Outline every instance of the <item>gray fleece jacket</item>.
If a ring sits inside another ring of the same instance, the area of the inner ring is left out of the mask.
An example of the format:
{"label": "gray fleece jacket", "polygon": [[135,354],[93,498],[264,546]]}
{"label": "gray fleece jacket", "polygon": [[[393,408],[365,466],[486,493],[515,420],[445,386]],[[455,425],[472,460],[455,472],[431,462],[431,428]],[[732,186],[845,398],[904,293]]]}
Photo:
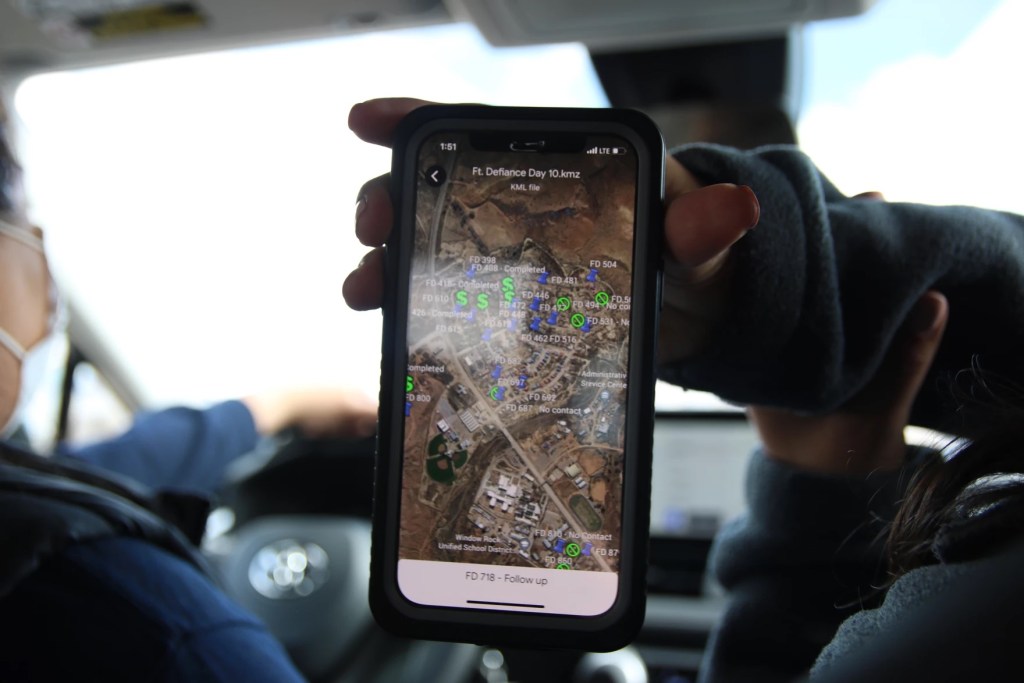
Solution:
{"label": "gray fleece jacket", "polygon": [[[963,207],[933,207],[851,199],[842,195],[800,152],[788,147],[741,152],[706,144],[677,149],[675,157],[705,182],[732,182],[752,186],[761,203],[761,223],[736,245],[736,275],[730,312],[709,349],[697,358],[660,370],[662,378],[687,387],[708,390],[734,402],[774,405],[811,413],[829,412],[844,403],[871,379],[908,311],[925,291],[938,288],[950,301],[950,320],[941,348],[914,410],[913,422],[966,436],[983,433],[990,424],[985,410],[959,400],[968,389],[962,369],[974,367],[1024,383],[1024,217]],[[730,605],[709,644],[701,681],[784,681],[812,670],[812,680],[1024,680],[1024,619],[1006,621],[1024,597],[1024,553],[998,548],[977,561],[920,568],[901,577],[886,593],[883,549],[879,534],[895,513],[910,474],[925,453],[912,450],[903,471],[861,479],[817,475],[783,465],[758,453],[752,458],[747,481],[748,514],[722,530],[712,552],[711,569],[731,594]],[[1022,666],[1007,678],[995,674],[1020,658]]]}

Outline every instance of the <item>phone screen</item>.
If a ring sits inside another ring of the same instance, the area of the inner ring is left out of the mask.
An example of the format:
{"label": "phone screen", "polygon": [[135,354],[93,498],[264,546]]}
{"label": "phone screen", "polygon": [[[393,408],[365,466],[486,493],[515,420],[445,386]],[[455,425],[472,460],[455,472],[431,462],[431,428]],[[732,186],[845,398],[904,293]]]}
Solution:
{"label": "phone screen", "polygon": [[415,221],[406,336],[407,350],[398,560],[398,588],[408,600],[423,605],[589,616],[606,613],[616,601],[621,551],[624,455],[638,170],[637,151],[625,137],[589,134],[572,150],[513,151],[480,144],[471,132],[439,132],[429,134],[418,148]]}

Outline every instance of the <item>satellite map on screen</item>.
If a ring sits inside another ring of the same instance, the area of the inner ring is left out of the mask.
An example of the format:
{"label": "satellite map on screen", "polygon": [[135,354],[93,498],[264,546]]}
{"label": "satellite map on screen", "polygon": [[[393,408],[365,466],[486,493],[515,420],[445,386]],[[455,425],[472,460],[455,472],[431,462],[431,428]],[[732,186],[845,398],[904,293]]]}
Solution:
{"label": "satellite map on screen", "polygon": [[596,147],[577,154],[530,155],[473,151],[464,136],[439,134],[428,139],[421,149],[409,308],[400,558],[613,572],[618,566],[628,344],[631,303],[636,157],[627,147]]}

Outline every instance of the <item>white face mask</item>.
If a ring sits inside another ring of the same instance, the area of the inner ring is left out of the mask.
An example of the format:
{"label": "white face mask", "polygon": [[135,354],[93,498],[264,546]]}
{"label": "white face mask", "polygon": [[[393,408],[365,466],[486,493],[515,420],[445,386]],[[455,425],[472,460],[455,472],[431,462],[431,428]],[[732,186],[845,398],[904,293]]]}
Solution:
{"label": "white face mask", "polygon": [[55,352],[60,346],[59,334],[49,334],[42,340],[27,350],[23,349],[7,332],[0,328],[0,344],[8,349],[21,362],[19,388],[16,406],[6,422],[0,428],[0,440],[11,436],[20,423],[27,407],[37,390],[42,384],[46,376],[46,371]]}
{"label": "white face mask", "polygon": [[[26,407],[45,378],[47,368],[54,353],[55,347],[59,347],[60,336],[64,327],[64,310],[60,302],[55,285],[51,279],[51,313],[46,337],[26,350],[7,330],[0,328],[0,346],[5,348],[20,362],[19,385],[16,407],[0,429],[0,438],[8,438],[20,423]],[[42,241],[35,235],[24,229],[0,220],[0,233],[43,253]]]}

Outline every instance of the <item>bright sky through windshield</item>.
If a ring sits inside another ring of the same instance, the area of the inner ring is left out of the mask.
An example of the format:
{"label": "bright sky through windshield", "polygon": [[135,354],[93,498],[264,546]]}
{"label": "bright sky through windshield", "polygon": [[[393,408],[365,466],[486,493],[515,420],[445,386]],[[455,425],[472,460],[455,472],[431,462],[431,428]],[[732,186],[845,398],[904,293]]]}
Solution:
{"label": "bright sky through windshield", "polygon": [[[585,51],[579,45],[495,50],[464,25],[440,27],[213,54],[32,78],[19,89],[15,105],[25,122],[25,153],[35,221],[46,228],[57,277],[129,367],[150,404],[201,403],[273,387],[341,382],[377,392],[380,315],[348,312],[339,295],[343,277],[366,251],[352,237],[353,204],[362,181],[388,170],[389,152],[357,142],[344,125],[350,104],[375,96],[404,95],[499,104],[601,106],[606,103]],[[1024,63],[1024,47],[1016,34],[1024,22],[1024,1],[880,0],[866,16],[812,25],[805,30],[803,115],[798,127],[803,147],[844,192],[880,190],[891,200],[973,204],[1024,212],[1024,195],[1015,187],[1024,141],[1018,127],[1024,113],[1016,66]]]}
{"label": "bright sky through windshield", "polygon": [[926,4],[911,0],[882,0],[865,16],[814,25],[807,29],[807,96],[798,131],[802,146],[841,190],[851,194],[871,190],[882,191],[890,201],[911,201],[935,204],[967,204],[1024,213],[1024,194],[1018,190],[1024,138],[1019,129],[1024,118],[1024,94],[1020,85],[1019,67],[1024,64],[1024,44],[1019,37],[1024,22],[1024,3],[1020,0],[963,2],[959,0],[938,0]]}
{"label": "bright sky through windshield", "polygon": [[348,311],[340,297],[342,279],[366,251],[351,234],[357,190],[364,181],[389,170],[389,151],[359,142],[346,128],[349,106],[375,96],[406,95],[503,104],[563,106],[607,106],[586,52],[579,45],[496,51],[464,25],[420,30],[228,52],[35,78],[22,85],[15,104],[25,123],[25,143],[34,218],[47,229],[49,250],[60,280],[132,371],[150,403],[201,403],[273,387],[341,382],[376,395],[379,371],[380,315]]}

